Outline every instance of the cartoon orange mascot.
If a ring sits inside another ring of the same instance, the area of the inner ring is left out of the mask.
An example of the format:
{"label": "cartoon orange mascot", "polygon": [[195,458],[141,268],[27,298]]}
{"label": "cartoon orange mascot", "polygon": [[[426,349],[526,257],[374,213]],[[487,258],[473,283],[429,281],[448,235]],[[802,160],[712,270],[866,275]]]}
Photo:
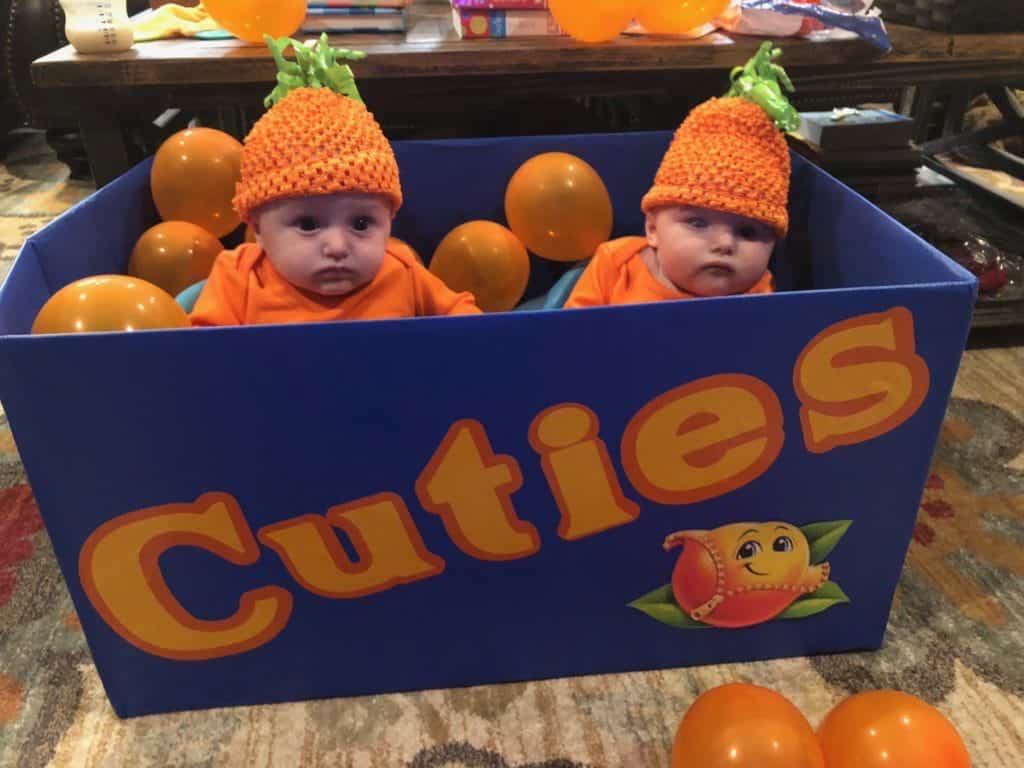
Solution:
{"label": "cartoon orange mascot", "polygon": [[684,547],[672,574],[672,591],[677,603],[692,619],[718,627],[739,628],[770,620],[788,608],[798,597],[815,591],[828,581],[830,569],[829,563],[810,566],[810,545],[801,529],[782,522],[729,524],[710,531],[700,530],[681,531],[670,534],[665,540],[664,548]]}

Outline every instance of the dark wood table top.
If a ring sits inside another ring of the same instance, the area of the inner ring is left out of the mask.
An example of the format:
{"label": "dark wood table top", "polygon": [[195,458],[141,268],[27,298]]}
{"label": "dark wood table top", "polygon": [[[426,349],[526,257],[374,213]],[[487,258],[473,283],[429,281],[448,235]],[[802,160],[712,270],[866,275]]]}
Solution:
{"label": "dark wood table top", "polygon": [[[711,94],[722,88],[721,72],[746,62],[763,38],[717,33],[695,40],[624,36],[605,44],[587,45],[565,37],[459,40],[441,32],[436,39],[390,35],[331,36],[332,45],[366,51],[368,58],[352,65],[363,93],[378,115],[423,124],[432,110],[440,112],[446,127],[453,117],[522,99],[551,96],[669,94],[681,104],[699,89],[701,79],[712,83]],[[209,109],[250,105],[259,109],[277,71],[267,47],[234,40],[178,39],[138,43],[123,54],[82,55],[67,46],[34,61],[31,72],[40,102],[37,109],[78,119],[98,185],[109,181],[132,165],[118,119],[129,111],[150,114],[155,109],[177,107]],[[893,50],[885,54],[861,39],[781,39],[782,61],[800,94],[825,94],[842,103],[844,90],[958,83],[1024,83],[1024,33],[952,35],[905,26],[887,25]],[[991,304],[989,324],[1020,322],[1020,301]]]}
{"label": "dark wood table top", "polygon": [[[745,62],[759,46],[762,38],[716,33],[697,40],[623,36],[607,44],[583,44],[566,37],[541,37],[488,40],[406,40],[400,36],[333,36],[331,44],[366,51],[370,56],[353,67],[360,82],[376,79],[495,77],[553,75],[565,72],[599,74],[727,69]],[[276,69],[266,47],[229,40],[170,39],[136,44],[131,50],[115,54],[81,55],[68,45],[36,60],[31,67],[34,83],[41,88],[104,88],[261,83],[272,82]],[[826,40],[785,39],[783,63],[788,69],[826,71],[834,78],[836,67],[852,66],[857,70],[899,67],[937,66],[955,76],[956,71],[999,68],[1024,74],[1024,34],[988,35],[952,35],[903,26],[888,25],[893,50],[885,54],[860,39]]]}

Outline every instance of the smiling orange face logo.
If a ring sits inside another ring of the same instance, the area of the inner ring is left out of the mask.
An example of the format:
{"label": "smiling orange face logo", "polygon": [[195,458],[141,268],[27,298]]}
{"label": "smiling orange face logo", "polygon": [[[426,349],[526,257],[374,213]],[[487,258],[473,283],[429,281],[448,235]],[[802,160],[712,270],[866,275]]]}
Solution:
{"label": "smiling orange face logo", "polygon": [[798,598],[819,589],[828,581],[830,568],[827,562],[811,566],[809,541],[801,529],[782,522],[729,524],[710,531],[694,530],[674,532],[665,539],[664,548],[684,547],[673,570],[671,586],[673,595],[680,608],[694,620],[718,627],[744,627],[770,620],[784,611]]}

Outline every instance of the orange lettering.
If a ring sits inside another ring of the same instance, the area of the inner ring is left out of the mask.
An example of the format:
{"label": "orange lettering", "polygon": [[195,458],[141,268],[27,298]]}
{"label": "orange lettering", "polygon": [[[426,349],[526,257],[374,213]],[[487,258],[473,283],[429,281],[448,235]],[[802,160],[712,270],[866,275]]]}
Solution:
{"label": "orange lettering", "polygon": [[[393,493],[382,493],[329,509],[326,516],[307,515],[264,527],[258,533],[259,540],[277,553],[295,580],[309,591],[328,598],[354,598],[376,593],[395,586],[431,577],[444,571],[444,561],[428,551],[402,499]],[[347,534],[358,555],[358,562],[354,563],[341,546],[331,526],[341,529]]]}
{"label": "orange lettering", "polygon": [[221,620],[200,620],[188,612],[172,594],[159,569],[159,556],[174,547],[200,548],[237,565],[251,565],[259,559],[260,550],[234,497],[223,493],[207,493],[192,503],[169,504],[135,511],[109,521],[94,531],[84,544],[79,556],[79,574],[84,590],[97,611],[122,638],[148,653],[175,660],[197,660],[219,658],[247,651],[269,642],[285,627],[292,609],[292,594],[277,586],[266,586],[242,594],[236,614]]}
{"label": "orange lettering", "polygon": [[802,352],[795,365],[793,379],[796,393],[802,404],[800,417],[806,448],[813,453],[824,453],[836,447],[867,441],[894,429],[916,412],[927,395],[930,377],[926,362],[916,354],[912,315],[906,308],[898,307],[886,312],[859,316],[830,326],[812,339]]}
{"label": "orange lettering", "polygon": [[558,535],[567,540],[575,540],[634,521],[639,513],[639,506],[624,496],[605,444],[598,436],[599,420],[592,410],[580,404],[561,404],[549,408],[536,416],[530,427],[529,442],[541,458],[542,467],[561,514]]}
{"label": "orange lettering", "polygon": [[749,483],[768,469],[778,456],[784,440],[782,410],[776,395],[768,385],[754,377],[738,374],[721,374],[701,379],[668,391],[644,406],[628,424],[622,439],[622,460],[627,474],[634,485],[645,497],[662,504],[690,504],[718,496]]}
{"label": "orange lettering", "polygon": [[540,538],[534,526],[517,517],[510,495],[522,485],[522,476],[518,463],[511,456],[494,454],[483,426],[478,421],[466,419],[453,424],[416,482],[416,494],[426,510],[441,517],[449,536],[461,550],[474,557],[487,560],[506,560],[527,557],[540,549]]}

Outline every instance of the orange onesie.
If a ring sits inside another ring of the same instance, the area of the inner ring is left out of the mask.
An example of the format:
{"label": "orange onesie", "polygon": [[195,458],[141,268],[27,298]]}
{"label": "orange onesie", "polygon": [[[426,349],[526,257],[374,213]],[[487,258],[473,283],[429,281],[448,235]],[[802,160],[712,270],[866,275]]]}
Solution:
{"label": "orange onesie", "polygon": [[[694,294],[671,288],[658,281],[650,272],[641,255],[648,243],[644,236],[630,236],[602,243],[578,280],[564,306],[568,308],[629,304],[698,297]],[[746,294],[773,293],[773,282],[771,273],[767,271]]]}
{"label": "orange onesie", "polygon": [[469,292],[455,293],[429,271],[406,249],[389,246],[379,271],[368,285],[342,297],[319,296],[291,285],[278,274],[260,246],[246,242],[238,248],[220,253],[190,316],[192,326],[206,326],[314,322],[481,313]]}

